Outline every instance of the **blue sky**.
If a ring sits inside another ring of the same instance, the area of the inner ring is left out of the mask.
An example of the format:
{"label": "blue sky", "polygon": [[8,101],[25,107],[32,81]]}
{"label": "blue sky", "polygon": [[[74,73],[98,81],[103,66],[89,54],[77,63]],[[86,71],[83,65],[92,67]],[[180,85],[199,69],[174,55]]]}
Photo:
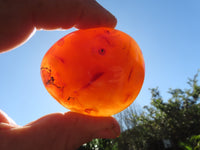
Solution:
{"label": "blue sky", "polygon": [[[138,97],[135,102],[142,107],[149,104],[151,95],[149,89],[150,88],[159,87],[162,95],[165,99],[169,96],[167,92],[169,88],[187,88],[187,79],[195,74],[200,67],[200,1],[196,0],[166,0],[157,1],[155,0],[126,0],[125,3],[120,0],[99,0],[97,1],[115,15],[118,20],[117,29],[124,31],[134,38],[138,43],[143,53],[146,66],[146,74],[143,87]],[[66,31],[37,31],[32,38],[23,45],[10,52],[0,54],[0,75],[1,79],[0,90],[0,108],[10,116],[20,125],[24,125],[46,114],[56,112],[63,112],[68,111],[49,95],[42,83],[40,75],[40,64],[43,57],[46,52],[55,42],[68,33],[72,32],[75,29],[71,29]]]}

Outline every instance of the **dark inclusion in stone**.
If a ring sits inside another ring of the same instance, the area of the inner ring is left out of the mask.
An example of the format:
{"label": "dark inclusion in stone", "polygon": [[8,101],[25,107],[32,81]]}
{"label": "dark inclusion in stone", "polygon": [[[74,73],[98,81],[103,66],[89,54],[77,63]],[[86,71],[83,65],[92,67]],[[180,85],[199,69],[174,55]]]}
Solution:
{"label": "dark inclusion in stone", "polygon": [[101,55],[105,55],[106,52],[105,49],[102,48],[98,50],[98,53]]}
{"label": "dark inclusion in stone", "polygon": [[103,77],[101,76],[105,73],[103,72],[99,72],[95,74],[94,74],[90,81],[85,85],[81,88],[83,89],[89,87],[90,85],[101,77]]}

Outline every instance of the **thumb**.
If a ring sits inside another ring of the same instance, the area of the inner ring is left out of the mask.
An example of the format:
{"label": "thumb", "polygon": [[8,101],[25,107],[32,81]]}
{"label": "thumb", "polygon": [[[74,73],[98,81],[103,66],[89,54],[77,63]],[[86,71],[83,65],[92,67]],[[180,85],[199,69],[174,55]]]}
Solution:
{"label": "thumb", "polygon": [[[116,120],[112,117],[96,117],[88,116],[72,112],[68,112],[64,114],[59,113],[51,114],[50,114],[39,119],[27,125],[27,126],[31,127],[32,137],[34,136],[38,137],[39,134],[40,139],[36,138],[39,140],[45,139],[45,141],[48,140],[48,143],[52,143],[55,145],[51,145],[51,149],[53,147],[62,147],[63,149],[74,150],[81,146],[83,144],[90,141],[95,138],[116,138],[120,133],[120,129],[119,125]],[[51,142],[52,138],[55,141]]]}
{"label": "thumb", "polygon": [[[74,136],[78,137],[79,136],[81,142],[83,140],[83,143],[88,141],[84,141],[85,140],[87,140],[87,138],[90,140],[94,138],[116,138],[120,133],[120,128],[118,122],[112,117],[96,117],[84,115],[72,112],[69,112],[65,114],[66,118],[67,118],[70,120],[71,120],[74,129]],[[81,140],[81,135],[83,136]]]}

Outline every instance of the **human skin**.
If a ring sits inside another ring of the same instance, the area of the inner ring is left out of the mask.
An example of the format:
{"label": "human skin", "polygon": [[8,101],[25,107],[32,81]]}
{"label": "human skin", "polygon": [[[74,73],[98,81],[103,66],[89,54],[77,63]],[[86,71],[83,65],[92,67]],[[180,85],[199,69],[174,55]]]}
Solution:
{"label": "human skin", "polygon": [[57,29],[66,29],[70,28],[74,26],[79,29],[104,26],[107,27],[115,27],[117,22],[114,16],[107,11],[94,0],[47,0],[39,0],[0,0],[0,21],[1,19],[0,28],[0,52],[12,49],[27,40],[34,31],[36,29],[44,29],[48,30]]}
{"label": "human skin", "polygon": [[[73,27],[80,29],[87,28],[104,26],[114,28],[117,22],[114,16],[107,11],[94,0],[47,0],[37,0],[31,1],[33,0],[0,0],[0,20],[2,20],[0,24],[0,52],[5,52],[14,48],[22,44],[33,34],[35,30],[40,29],[50,30],[57,29],[67,29]],[[116,120],[112,117],[95,117],[87,116],[72,112],[49,114],[24,126],[19,126],[6,114],[0,109],[0,150],[36,150],[74,150],[83,144],[95,138],[114,138],[120,135],[120,127]]]}

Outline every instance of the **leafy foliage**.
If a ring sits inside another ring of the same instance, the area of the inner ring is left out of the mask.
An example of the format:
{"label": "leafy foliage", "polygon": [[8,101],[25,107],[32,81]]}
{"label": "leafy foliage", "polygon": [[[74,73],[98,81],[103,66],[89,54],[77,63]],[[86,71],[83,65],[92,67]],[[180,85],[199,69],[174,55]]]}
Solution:
{"label": "leafy foliage", "polygon": [[184,150],[199,150],[200,148],[200,135],[196,135],[192,136],[189,140],[184,143],[185,142],[180,142],[180,146],[184,148]]}

